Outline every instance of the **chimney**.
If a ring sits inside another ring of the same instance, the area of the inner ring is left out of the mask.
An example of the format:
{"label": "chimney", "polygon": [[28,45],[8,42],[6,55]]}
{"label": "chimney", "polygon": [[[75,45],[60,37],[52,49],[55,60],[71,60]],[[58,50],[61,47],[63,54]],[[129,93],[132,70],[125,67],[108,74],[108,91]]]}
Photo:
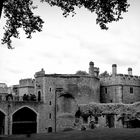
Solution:
{"label": "chimney", "polygon": [[117,73],[117,66],[118,65],[114,64],[112,66],[112,76],[115,76]]}
{"label": "chimney", "polygon": [[94,76],[94,63],[91,61],[89,64],[89,74],[90,76]]}
{"label": "chimney", "polygon": [[132,75],[132,68],[128,68],[128,75]]}

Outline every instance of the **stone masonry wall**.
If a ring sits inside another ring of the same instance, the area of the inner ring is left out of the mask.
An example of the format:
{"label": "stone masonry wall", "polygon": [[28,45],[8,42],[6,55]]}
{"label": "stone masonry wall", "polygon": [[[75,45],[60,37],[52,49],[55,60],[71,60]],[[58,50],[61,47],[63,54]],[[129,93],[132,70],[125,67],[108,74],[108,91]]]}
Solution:
{"label": "stone masonry wall", "polygon": [[[84,76],[66,75],[47,75],[45,76],[44,85],[45,101],[47,109],[47,114],[51,114],[51,119],[48,119],[47,122],[49,124],[53,127],[53,131],[54,130],[56,126],[54,125],[56,120],[57,119],[57,123],[60,124],[58,120],[62,120],[60,118],[55,118],[56,113],[57,115],[57,116],[61,114],[62,113],[66,113],[68,112],[63,112],[61,106],[62,108],[62,105],[59,104],[59,111],[55,109],[55,103],[58,108],[57,100],[58,102],[58,97],[56,90],[57,89],[64,90],[62,91],[66,94],[70,94],[74,99],[74,102],[73,100],[69,101],[70,105],[74,106],[72,108],[75,110],[77,109],[77,104],[82,104],[80,103],[86,104],[90,102],[95,102],[99,103],[100,101],[100,86],[99,79],[92,77],[88,76]],[[75,111],[73,111],[72,115],[74,115]],[[62,128],[59,124],[60,129],[62,129]],[[66,106],[63,104],[62,102],[63,106],[64,106]],[[59,130],[59,128],[56,129]],[[50,104],[51,102],[51,106]],[[61,113],[60,112],[61,109]],[[67,120],[66,118],[65,120]],[[68,120],[67,122],[69,122]],[[56,111],[58,112],[55,112]]]}
{"label": "stone masonry wall", "polygon": [[[108,102],[106,103],[113,101],[111,102],[118,103],[132,103],[136,102],[140,100],[140,94],[139,96],[140,90],[140,80],[138,76],[125,75],[119,74],[115,76],[110,76],[103,78],[100,79],[101,83],[101,102]],[[132,88],[133,92],[134,93],[130,93],[130,88]],[[106,89],[104,88],[107,88],[107,94],[106,91],[105,91]]]}

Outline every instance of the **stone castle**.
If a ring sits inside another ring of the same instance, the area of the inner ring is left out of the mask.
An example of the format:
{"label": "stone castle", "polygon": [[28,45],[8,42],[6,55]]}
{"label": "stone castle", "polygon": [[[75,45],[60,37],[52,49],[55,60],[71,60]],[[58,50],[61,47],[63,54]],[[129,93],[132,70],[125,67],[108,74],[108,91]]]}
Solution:
{"label": "stone castle", "polygon": [[105,76],[99,76],[99,68],[95,67],[93,62],[89,62],[89,73],[85,75],[69,74],[45,74],[45,71],[43,69],[40,71],[35,73],[34,79],[22,79],[19,81],[19,85],[14,85],[9,88],[3,83],[0,84],[0,134],[2,135],[34,133],[44,133],[51,132],[64,131],[68,129],[92,129],[96,127],[136,127],[140,127],[140,103],[139,105],[140,97],[140,77],[132,75],[132,68],[128,68],[128,75],[117,74],[117,65],[115,64],[112,65],[112,74]]}

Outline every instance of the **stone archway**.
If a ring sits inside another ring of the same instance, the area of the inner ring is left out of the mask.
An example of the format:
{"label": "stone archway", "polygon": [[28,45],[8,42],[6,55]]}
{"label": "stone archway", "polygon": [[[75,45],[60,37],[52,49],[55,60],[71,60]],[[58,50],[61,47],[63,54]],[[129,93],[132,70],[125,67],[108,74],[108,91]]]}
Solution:
{"label": "stone archway", "polygon": [[13,114],[12,119],[12,134],[24,134],[33,133],[37,133],[37,113],[31,109],[27,107],[24,107],[20,109]]}
{"label": "stone archway", "polygon": [[1,110],[0,112],[0,135],[4,135],[5,133],[5,115]]}

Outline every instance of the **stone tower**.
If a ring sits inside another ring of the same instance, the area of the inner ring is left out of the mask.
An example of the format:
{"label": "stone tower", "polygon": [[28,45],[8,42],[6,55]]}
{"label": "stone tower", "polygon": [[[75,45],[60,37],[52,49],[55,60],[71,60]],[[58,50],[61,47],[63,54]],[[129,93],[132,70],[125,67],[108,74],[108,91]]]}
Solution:
{"label": "stone tower", "polygon": [[89,64],[89,74],[90,76],[94,76],[94,62],[91,61]]}
{"label": "stone tower", "polygon": [[118,65],[114,64],[112,66],[112,76],[116,76],[117,72],[117,66]]}

